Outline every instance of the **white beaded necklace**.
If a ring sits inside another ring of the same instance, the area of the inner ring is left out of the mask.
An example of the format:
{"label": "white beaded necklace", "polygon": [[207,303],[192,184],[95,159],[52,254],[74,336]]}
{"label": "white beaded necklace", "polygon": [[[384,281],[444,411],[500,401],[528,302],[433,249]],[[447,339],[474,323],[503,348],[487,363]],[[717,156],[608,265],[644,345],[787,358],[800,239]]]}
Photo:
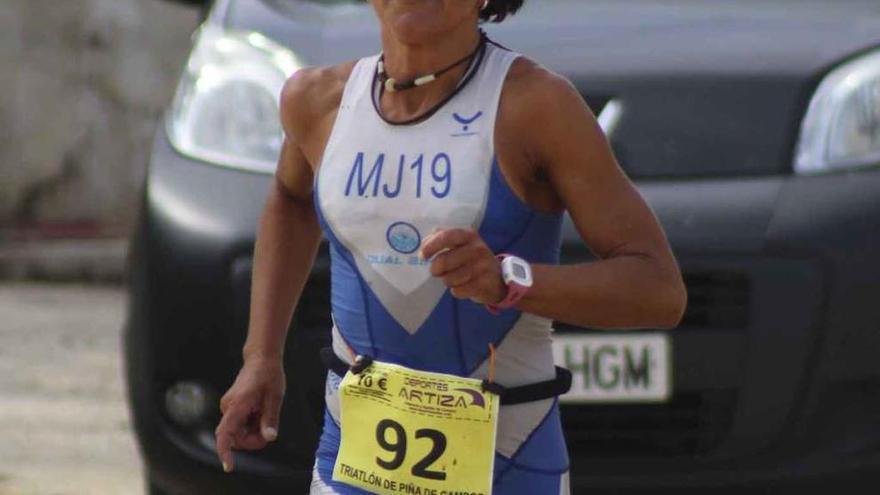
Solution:
{"label": "white beaded necklace", "polygon": [[486,34],[481,30],[480,33],[480,41],[475,49],[469,54],[446,67],[436,72],[408,80],[402,81],[389,77],[385,70],[384,58],[384,54],[381,55],[377,65],[377,74],[379,82],[384,86],[385,91],[390,93],[414,88],[426,85],[434,81],[443,74],[464,63],[472,60],[479,52],[486,41]]}

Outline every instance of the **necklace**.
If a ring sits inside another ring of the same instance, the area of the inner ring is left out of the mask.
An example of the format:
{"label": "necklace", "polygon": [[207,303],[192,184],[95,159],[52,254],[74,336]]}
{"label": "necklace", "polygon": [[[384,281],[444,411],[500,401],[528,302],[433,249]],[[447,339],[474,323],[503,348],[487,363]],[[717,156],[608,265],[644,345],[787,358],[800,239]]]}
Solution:
{"label": "necklace", "polygon": [[[434,78],[422,84],[426,84],[434,80],[440,74],[466,61],[470,61],[469,65],[454,91],[424,113],[405,121],[393,121],[387,118],[381,108],[381,97],[387,89],[387,82],[383,83],[381,77],[379,69],[381,65],[382,57],[377,64],[377,69],[374,73],[372,84],[371,99],[377,115],[387,124],[397,126],[409,125],[421,122],[429,118],[459,93],[470,81],[476,74],[483,61],[488,43],[492,43],[481,29],[481,39],[476,49],[470,54],[450,67],[433,74]],[[414,83],[413,79],[413,87],[417,87]]]}
{"label": "necklace", "polygon": [[486,34],[480,29],[480,40],[477,46],[472,52],[442,69],[436,72],[408,80],[400,81],[394,78],[389,77],[385,70],[384,57],[384,53],[381,55],[377,64],[377,74],[379,82],[384,86],[384,90],[390,93],[414,88],[426,85],[434,81],[443,74],[466,62],[473,60],[481,50],[486,41]]}

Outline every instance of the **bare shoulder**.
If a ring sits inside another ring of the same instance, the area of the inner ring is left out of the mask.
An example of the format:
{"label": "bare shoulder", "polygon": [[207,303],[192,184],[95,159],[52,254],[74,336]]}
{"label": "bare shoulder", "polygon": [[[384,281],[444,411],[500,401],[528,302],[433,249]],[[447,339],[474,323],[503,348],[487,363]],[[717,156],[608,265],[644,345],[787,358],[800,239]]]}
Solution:
{"label": "bare shoulder", "polygon": [[582,109],[586,107],[584,100],[574,85],[565,77],[524,56],[520,56],[513,63],[509,71],[503,90],[501,104],[506,113],[514,117],[519,116],[534,122],[535,117],[552,116],[567,113],[573,110]]}
{"label": "bare shoulder", "polygon": [[604,135],[595,118],[577,88],[565,77],[525,57],[519,57],[510,68],[503,87],[499,109],[498,131],[496,135],[501,164],[507,166],[508,175],[514,185],[518,184],[527,202],[540,209],[556,211],[572,207],[571,201],[566,199],[566,192],[578,175],[601,168],[602,163],[609,164],[613,162]]}
{"label": "bare shoulder", "polygon": [[520,57],[514,63],[510,70],[503,89],[500,105],[503,129],[517,142],[521,143],[521,149],[532,161],[534,165],[545,170],[570,167],[575,162],[559,159],[558,154],[560,149],[588,148],[593,153],[608,147],[604,135],[594,115],[578,90],[567,78],[525,57]]}
{"label": "bare shoulder", "polygon": [[527,203],[539,210],[551,212],[561,211],[565,206],[552,180],[552,169],[561,161],[549,153],[560,146],[570,147],[570,143],[560,143],[560,139],[572,124],[588,122],[591,117],[579,93],[567,79],[522,55],[515,60],[509,70],[502,89],[496,131],[496,150],[502,170],[514,190]]}
{"label": "bare shoulder", "polygon": [[287,135],[297,141],[309,139],[312,131],[320,129],[323,122],[338,109],[345,85],[355,65],[355,61],[332,66],[307,67],[299,70],[286,81],[281,92],[280,107],[282,124]]}

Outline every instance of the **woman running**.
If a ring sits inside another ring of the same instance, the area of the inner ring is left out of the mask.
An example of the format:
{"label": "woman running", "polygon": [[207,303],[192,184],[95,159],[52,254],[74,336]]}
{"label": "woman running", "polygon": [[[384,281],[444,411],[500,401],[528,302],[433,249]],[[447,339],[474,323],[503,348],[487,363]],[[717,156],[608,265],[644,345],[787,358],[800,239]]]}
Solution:
{"label": "woman running", "polygon": [[[493,461],[488,473],[493,494],[569,494],[569,465],[556,396],[560,379],[551,354],[552,320],[593,328],[676,327],[687,299],[679,269],[655,216],[617,164],[604,135],[579,93],[566,79],[492,41],[479,28],[479,22],[500,21],[519,10],[523,0],[371,0],[381,26],[382,54],[337,66],[300,70],[285,84],[280,110],[285,138],[274,183],[261,219],[255,250],[251,314],[242,370],[221,401],[223,417],[216,431],[218,452],[225,470],[233,470],[232,449],[259,449],[275,439],[285,383],[282,356],[289,321],[312,265],[323,233],[330,243],[332,286],[332,350],[327,381],[325,422],[313,474],[311,494],[374,493],[341,478],[338,471],[366,483],[366,473],[340,462],[340,439],[346,436],[338,388],[347,368],[357,356],[404,367],[412,378],[425,371],[488,380],[510,390],[531,390],[515,399],[503,395],[492,442],[476,441],[467,447],[475,459],[485,454]],[[449,446],[443,433],[418,433],[414,439],[402,423],[390,420],[376,432],[375,461],[384,466],[402,463],[407,440],[434,445],[412,479],[445,480],[449,466],[438,460]],[[598,260],[580,264],[558,265],[563,212],[568,212],[576,229]],[[396,493],[388,480],[378,493]]]}

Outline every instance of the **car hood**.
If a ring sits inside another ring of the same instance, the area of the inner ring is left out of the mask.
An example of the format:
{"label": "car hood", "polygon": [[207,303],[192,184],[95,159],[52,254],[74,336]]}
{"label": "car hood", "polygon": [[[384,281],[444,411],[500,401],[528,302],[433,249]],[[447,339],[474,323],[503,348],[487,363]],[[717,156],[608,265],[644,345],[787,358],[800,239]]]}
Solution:
{"label": "car hood", "polygon": [[[623,111],[610,139],[624,168],[633,177],[644,178],[771,174],[789,172],[800,121],[812,92],[823,75],[840,62],[880,44],[880,3],[875,0],[604,0],[527,0],[521,12],[502,24],[484,26],[493,39],[572,79],[598,114],[608,100],[616,99]],[[260,31],[288,46],[309,64],[332,64],[379,52],[378,24],[368,4],[357,3],[322,5],[305,0],[230,0],[217,7],[218,18],[229,27]]]}

